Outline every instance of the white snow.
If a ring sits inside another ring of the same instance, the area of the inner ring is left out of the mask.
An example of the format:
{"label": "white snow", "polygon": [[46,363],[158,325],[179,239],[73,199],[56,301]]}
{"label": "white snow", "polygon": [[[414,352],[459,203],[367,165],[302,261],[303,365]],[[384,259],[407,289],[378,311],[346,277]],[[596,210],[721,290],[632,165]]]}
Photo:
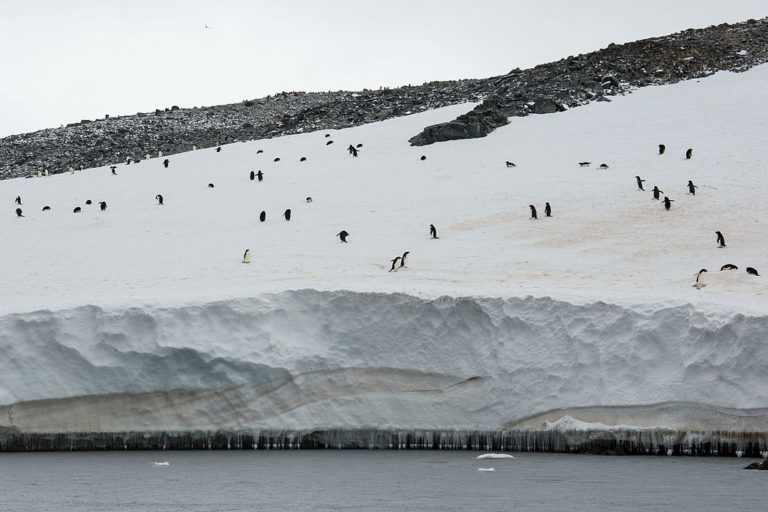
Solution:
{"label": "white snow", "polygon": [[[531,428],[590,422],[600,427],[710,424],[701,411],[716,411],[714,427],[768,428],[766,376],[768,289],[763,278],[745,274],[746,265],[768,273],[766,178],[768,131],[768,65],[742,73],[721,73],[707,79],[639,90],[630,95],[556,114],[518,118],[484,138],[411,148],[406,141],[425,126],[454,118],[472,105],[456,106],[331,133],[335,144],[327,146],[323,131],[173,155],[166,170],[160,158],[119,167],[114,177],[108,167],[48,177],[0,181],[0,196],[7,199],[0,285],[0,423],[30,431],[104,431],[204,428],[502,428],[544,414]],[[685,402],[676,423],[635,406]],[[654,183],[675,201],[669,212],[650,196]],[[391,258],[410,250],[407,269],[388,273]],[[605,405],[641,411],[607,421]],[[692,288],[699,268],[709,268],[706,288]],[[358,159],[347,154],[346,146],[363,142]],[[723,231],[728,247],[718,250],[714,231]],[[23,219],[13,214],[16,195],[22,196]],[[249,181],[249,171],[264,171],[264,182]],[[588,419],[570,410],[597,406]],[[685,193],[688,179],[699,185],[695,197]],[[539,220],[529,220],[528,203],[537,205]],[[646,178],[646,192],[637,190],[634,175]],[[430,223],[436,224],[440,240],[427,238]],[[739,265],[739,271],[718,272],[725,262]],[[350,233],[348,245],[334,236],[343,229]],[[545,200],[552,204],[553,218],[543,217]],[[251,249],[251,265],[241,263],[246,248]],[[281,217],[286,207],[293,209],[290,223]],[[666,155],[656,155],[659,143],[667,144]]]}
{"label": "white snow", "polygon": [[516,458],[512,455],[508,454],[490,453],[487,453],[489,454],[483,454],[476,457],[476,459],[484,460],[485,459],[512,459]]}

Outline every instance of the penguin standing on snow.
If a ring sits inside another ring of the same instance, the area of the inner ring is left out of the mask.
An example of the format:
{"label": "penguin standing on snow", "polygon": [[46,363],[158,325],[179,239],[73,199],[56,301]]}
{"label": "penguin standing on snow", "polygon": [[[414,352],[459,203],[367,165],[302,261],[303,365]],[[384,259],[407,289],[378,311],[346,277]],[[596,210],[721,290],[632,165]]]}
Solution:
{"label": "penguin standing on snow", "polygon": [[409,251],[405,251],[407,252],[404,252],[401,258],[400,264],[398,268],[403,268],[403,267],[407,268],[406,265],[406,259],[409,254]]}
{"label": "penguin standing on snow", "polygon": [[349,154],[353,156],[353,157],[357,157],[358,155],[358,151],[354,146],[350,144],[350,145],[347,150],[348,150]]}
{"label": "penguin standing on snow", "polygon": [[726,247],[724,237],[720,231],[716,231],[718,247],[723,248],[721,247]]}
{"label": "penguin standing on snow", "polygon": [[396,270],[395,267],[397,263],[401,258],[400,255],[392,260],[392,265],[389,271],[390,272]]}
{"label": "penguin standing on snow", "polygon": [[347,243],[347,238],[349,235],[349,233],[344,230],[341,231],[341,232],[336,235],[336,236],[340,237],[342,243]]}
{"label": "penguin standing on snow", "polygon": [[163,196],[161,194],[157,194],[159,195],[156,195],[156,200],[157,200],[159,205],[163,205],[163,200],[164,202]]}
{"label": "penguin standing on snow", "polygon": [[437,236],[437,231],[434,225],[435,224],[430,224],[430,238],[432,239],[436,239],[440,238]]}
{"label": "penguin standing on snow", "polygon": [[692,155],[692,148],[688,148],[685,154],[685,158],[686,160],[691,159]]}
{"label": "penguin standing on snow", "polygon": [[696,278],[696,283],[692,286],[698,289],[700,289],[707,285],[704,283],[703,274],[707,272],[708,272],[706,268],[702,268],[700,271],[695,274]]}
{"label": "penguin standing on snow", "polygon": [[15,199],[15,204],[17,205],[21,205],[22,203],[20,196],[17,196]]}
{"label": "penguin standing on snow", "polygon": [[251,262],[251,253],[250,249],[246,249],[243,256],[243,261],[241,262],[247,264]]}
{"label": "penguin standing on snow", "polygon": [[222,149],[219,145],[216,149],[217,154],[219,152],[221,152],[221,148]]}
{"label": "penguin standing on snow", "polygon": [[656,200],[660,199],[659,198],[659,194],[664,192],[661,190],[656,186],[655,185],[652,191],[653,191],[653,198]]}
{"label": "penguin standing on snow", "polygon": [[665,151],[666,148],[664,144],[660,144],[658,145],[659,153],[657,154],[662,155],[663,155]]}
{"label": "penguin standing on snow", "polygon": [[545,204],[545,213],[546,217],[551,217],[551,207],[548,201]]}
{"label": "penguin standing on snow", "polygon": [[538,218],[536,209],[534,205],[529,205],[529,207],[531,211],[531,219],[534,220]]}
{"label": "penguin standing on snow", "polygon": [[254,181],[255,177],[255,175],[254,171],[251,171],[250,174],[250,180],[253,181]]}
{"label": "penguin standing on snow", "polygon": [[669,211],[671,207],[671,202],[674,202],[674,200],[672,200],[665,196],[663,203],[666,210]]}
{"label": "penguin standing on snow", "polygon": [[167,168],[169,167],[169,160],[167,159],[166,158],[163,162],[164,167]]}
{"label": "penguin standing on snow", "polygon": [[286,209],[284,213],[284,216],[286,221],[290,221],[291,217],[291,209]]}
{"label": "penguin standing on snow", "polygon": [[21,208],[16,208],[15,212],[17,216],[18,217],[24,217],[23,213]]}
{"label": "penguin standing on snow", "polygon": [[99,203],[101,212],[102,211],[105,211],[107,208],[107,203],[104,201],[100,201]]}
{"label": "penguin standing on snow", "polygon": [[110,167],[112,175],[117,175],[116,170],[117,167],[113,165],[113,166]]}
{"label": "penguin standing on snow", "polygon": [[265,211],[261,211],[260,216],[259,215],[260,222],[265,222],[266,218],[266,213]]}
{"label": "penguin standing on snow", "polygon": [[642,180],[640,176],[635,176],[639,190],[644,191],[643,184],[646,180],[643,179]]}
{"label": "penguin standing on snow", "polygon": [[261,182],[263,181],[263,173],[260,169],[256,174],[258,181]]}
{"label": "penguin standing on snow", "polygon": [[689,193],[695,196],[695,189],[698,187],[693,184],[692,180],[690,180],[689,179],[687,187],[688,186]]}

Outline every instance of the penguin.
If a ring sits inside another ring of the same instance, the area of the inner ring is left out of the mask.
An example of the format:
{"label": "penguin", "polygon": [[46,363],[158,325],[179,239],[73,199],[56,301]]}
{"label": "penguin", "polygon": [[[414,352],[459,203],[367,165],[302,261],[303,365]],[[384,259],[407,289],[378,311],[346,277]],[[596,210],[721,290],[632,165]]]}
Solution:
{"label": "penguin", "polygon": [[729,270],[736,270],[739,268],[735,265],[731,264],[724,264],[720,269],[720,271]]}
{"label": "penguin", "polygon": [[585,162],[579,162],[579,166],[582,167],[587,167],[591,165],[591,162],[583,161]]}
{"label": "penguin", "polygon": [[73,211],[73,213],[80,213],[81,211],[81,207],[75,207]]}
{"label": "penguin", "polygon": [[692,155],[692,148],[688,148],[685,154],[685,159],[687,160],[691,159]]}
{"label": "penguin", "polygon": [[654,186],[653,191],[653,198],[656,200],[660,199],[659,198],[659,194],[664,192],[661,190],[656,186]]}
{"label": "penguin", "polygon": [[100,201],[99,203],[101,212],[102,211],[105,211],[107,208],[107,203],[104,201]]}
{"label": "penguin", "polygon": [[698,187],[693,184],[692,180],[690,180],[689,179],[687,187],[688,186],[689,193],[695,196],[695,189],[698,188]]}
{"label": "penguin", "polygon": [[511,168],[516,167],[516,164],[512,162],[508,161],[506,161],[506,166],[507,168]]}
{"label": "penguin", "polygon": [[17,196],[15,199],[15,204],[20,205],[22,204],[22,201],[20,196]]}
{"label": "penguin", "polygon": [[291,215],[291,209],[286,209],[284,213],[284,216],[286,221],[290,221]]}
{"label": "penguin", "polygon": [[216,149],[217,154],[219,152],[221,152],[221,148],[222,150],[221,146],[218,146]]}
{"label": "penguin", "polygon": [[127,157],[126,160],[126,165],[129,165],[131,162],[132,161],[132,157]]}
{"label": "penguin", "polygon": [[363,146],[363,144],[362,143],[358,143],[356,146],[356,148],[362,148]]}
{"label": "penguin", "polygon": [[79,166],[79,170],[81,171],[85,168],[84,167],[81,163]]}
{"label": "penguin", "polygon": [[531,219],[535,220],[536,219],[538,218],[536,209],[534,205],[529,205],[529,207],[531,211]]}
{"label": "penguin", "polygon": [[260,169],[256,174],[257,177],[259,182],[263,181],[263,173]]}
{"label": "penguin", "polygon": [[401,258],[399,267],[397,268],[403,268],[403,267],[407,268],[406,264],[406,259],[409,254],[409,251],[405,251],[407,252],[404,252]]}
{"label": "penguin", "polygon": [[330,140],[326,142],[326,144],[327,146],[332,144],[335,142],[332,140]]}
{"label": "penguin", "polygon": [[400,255],[392,260],[392,265],[389,271],[390,272],[396,270],[395,267],[397,263],[401,258]]}
{"label": "penguin", "polygon": [[163,162],[163,166],[166,168],[170,167],[169,166],[169,159],[165,159]]}
{"label": "penguin", "polygon": [[145,154],[145,159],[148,160],[152,157],[151,156],[150,154]]}
{"label": "penguin", "polygon": [[663,199],[664,206],[667,211],[670,210],[671,206],[671,202],[674,202],[674,200],[672,200],[665,196],[664,201]]}
{"label": "penguin", "polygon": [[261,211],[260,216],[259,215],[260,222],[265,222],[266,218],[266,213],[265,211]]}
{"label": "penguin", "polygon": [[300,162],[303,162],[307,160],[307,158],[303,156],[300,158]]}
{"label": "penguin", "polygon": [[309,195],[306,199],[306,203],[311,203],[313,202],[312,197],[309,197]]}
{"label": "penguin", "polygon": [[639,190],[644,191],[643,184],[646,180],[640,178],[642,177],[638,176],[635,176]]}
{"label": "penguin", "polygon": [[163,156],[163,152],[162,151],[158,151],[158,155],[156,156],[161,157]]}
{"label": "penguin", "polygon": [[162,195],[163,194],[160,194],[156,195],[156,200],[158,201],[158,205],[163,205],[164,203],[164,199]]}
{"label": "penguin", "polygon": [[257,150],[256,154],[262,154],[263,152],[264,151],[260,149],[258,150]]}
{"label": "penguin", "polygon": [[424,161],[428,158],[424,155],[423,154],[420,158],[421,161]]}
{"label": "penguin", "polygon": [[546,217],[551,217],[551,207],[548,201],[545,204],[545,213]]}
{"label": "penguin", "polygon": [[192,149],[193,151],[197,150],[197,146],[196,145],[192,145]]}
{"label": "penguin", "polygon": [[243,259],[242,263],[247,264],[251,262],[251,253],[250,249],[246,249],[243,255]]}
{"label": "penguin", "polygon": [[344,230],[341,231],[341,232],[336,235],[336,236],[340,237],[342,243],[347,243],[347,239],[346,239],[349,235],[349,233]]}
{"label": "penguin", "polygon": [[21,208],[17,208],[16,207],[15,212],[18,218],[19,217],[24,217],[23,213]]}
{"label": "penguin", "polygon": [[325,136],[325,138],[329,138],[331,135],[328,133],[326,133]]}
{"label": "penguin", "polygon": [[85,204],[87,205],[91,205],[92,203],[93,202],[89,199],[87,200],[86,200]]}
{"label": "penguin", "polygon": [[716,231],[717,238],[716,242],[718,243],[718,247],[723,248],[721,247],[726,247],[725,241],[724,237],[720,231]]}
{"label": "penguin", "polygon": [[347,149],[350,155],[354,156],[352,157],[357,157],[358,155],[358,151],[354,146],[350,144],[350,145]]}
{"label": "penguin", "polygon": [[281,158],[277,157],[272,161],[274,162],[278,162],[281,160],[279,159]]}
{"label": "penguin", "polygon": [[68,171],[70,174],[74,174],[74,168],[70,166],[68,169]]}
{"label": "penguin", "polygon": [[662,155],[663,155],[665,151],[666,148],[664,144],[659,144],[658,147],[659,153],[657,154]]}
{"label": "penguin", "polygon": [[113,166],[110,167],[112,175],[117,175],[116,170],[117,167],[113,165]]}
{"label": "penguin", "polygon": [[50,206],[47,206],[47,205],[42,208],[42,211],[48,211],[50,210]]}
{"label": "penguin", "polygon": [[210,189],[214,188],[214,184],[213,183],[209,183],[208,186],[208,188],[212,188]]}
{"label": "penguin", "polygon": [[602,169],[607,169],[609,168],[608,164],[604,163],[600,164],[599,168]]}
{"label": "penguin", "polygon": [[46,177],[49,176],[49,169],[46,168],[44,172],[44,174]]}
{"label": "penguin", "polygon": [[251,171],[250,174],[250,179],[252,182],[255,178],[255,174],[254,171]]}
{"label": "penguin", "polygon": [[430,238],[432,239],[436,239],[440,238],[437,236],[437,231],[434,225],[435,224],[430,224]]}
{"label": "penguin", "polygon": [[756,269],[752,267],[746,267],[746,272],[751,275],[760,276],[760,275]]}
{"label": "penguin", "polygon": [[703,274],[707,272],[708,272],[706,268],[702,268],[700,271],[694,274],[696,277],[696,283],[692,286],[698,289],[700,289],[706,285],[703,281]]}

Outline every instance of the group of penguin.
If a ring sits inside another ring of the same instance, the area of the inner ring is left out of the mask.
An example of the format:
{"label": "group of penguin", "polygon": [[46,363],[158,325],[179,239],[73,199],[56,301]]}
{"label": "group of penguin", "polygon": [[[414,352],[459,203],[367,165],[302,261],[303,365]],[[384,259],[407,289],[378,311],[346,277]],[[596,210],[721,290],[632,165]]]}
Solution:
{"label": "group of penguin", "polygon": [[[24,217],[22,208],[18,207],[22,205],[22,200],[20,196],[16,196],[14,203],[18,206],[15,210],[17,217]],[[106,201],[99,201],[98,203],[100,206],[100,211],[104,211],[107,209],[107,205]],[[79,205],[73,209],[73,213],[79,213],[83,210]],[[49,211],[51,210],[50,206],[46,205],[42,209],[43,212]],[[85,202],[86,205],[91,205],[92,201],[90,199]]]}

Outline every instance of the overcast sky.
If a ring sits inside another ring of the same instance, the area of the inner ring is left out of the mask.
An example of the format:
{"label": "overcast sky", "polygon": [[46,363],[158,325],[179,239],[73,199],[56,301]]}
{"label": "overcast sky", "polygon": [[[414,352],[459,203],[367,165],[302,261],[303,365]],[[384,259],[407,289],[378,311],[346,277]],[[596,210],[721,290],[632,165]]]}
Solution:
{"label": "overcast sky", "polygon": [[547,1],[455,0],[281,0],[277,1],[217,0],[0,0],[0,137],[110,115],[132,114],[176,105],[186,107],[230,103],[283,91],[350,90],[421,83],[426,81],[487,77],[598,49],[614,42],[618,43],[716,24],[768,16],[767,0],[653,0],[626,2],[619,0]]}

